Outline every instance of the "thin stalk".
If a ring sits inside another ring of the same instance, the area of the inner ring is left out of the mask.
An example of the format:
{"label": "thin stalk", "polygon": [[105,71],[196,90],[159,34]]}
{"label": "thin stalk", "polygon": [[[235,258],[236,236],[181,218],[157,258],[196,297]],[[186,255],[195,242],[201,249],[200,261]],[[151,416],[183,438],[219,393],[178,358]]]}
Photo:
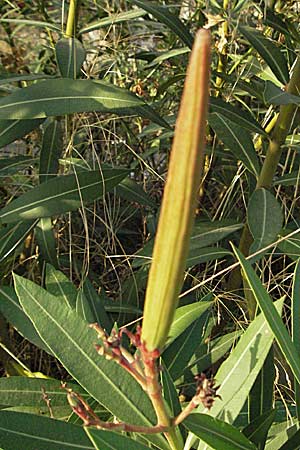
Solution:
{"label": "thin stalk", "polygon": [[77,8],[77,0],[70,0],[70,3],[68,13],[67,23],[66,28],[65,37],[71,38],[75,37],[76,28]]}
{"label": "thin stalk", "polygon": [[[289,132],[291,124],[297,111],[298,106],[294,104],[289,104],[287,105],[282,105],[270,140],[265,159],[259,176],[257,182],[256,189],[263,188],[269,189],[272,185],[273,179],[277,169],[283,151],[282,146],[285,142],[287,136]],[[300,57],[298,56],[291,79],[286,89],[287,94],[299,95],[300,91]],[[240,241],[239,248],[245,256],[249,255],[250,247],[253,241],[252,236],[247,224],[245,224]],[[228,285],[228,290],[235,290],[239,288],[242,280],[239,268],[236,272],[231,275]]]}

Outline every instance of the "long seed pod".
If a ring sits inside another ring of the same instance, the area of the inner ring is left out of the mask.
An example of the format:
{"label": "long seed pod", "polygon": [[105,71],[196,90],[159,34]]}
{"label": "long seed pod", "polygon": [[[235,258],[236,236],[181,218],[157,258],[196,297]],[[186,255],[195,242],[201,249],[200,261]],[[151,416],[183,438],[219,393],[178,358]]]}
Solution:
{"label": "long seed pod", "polygon": [[210,33],[207,29],[198,30],[195,40],[189,63],[179,112],[176,124],[167,178],[154,248],[152,263],[147,287],[142,330],[142,340],[149,352],[155,349],[162,350],[167,339],[169,331],[174,315],[183,281],[186,260],[189,247],[190,236],[193,225],[198,192],[200,184],[205,142],[206,120],[208,105],[210,69]]}

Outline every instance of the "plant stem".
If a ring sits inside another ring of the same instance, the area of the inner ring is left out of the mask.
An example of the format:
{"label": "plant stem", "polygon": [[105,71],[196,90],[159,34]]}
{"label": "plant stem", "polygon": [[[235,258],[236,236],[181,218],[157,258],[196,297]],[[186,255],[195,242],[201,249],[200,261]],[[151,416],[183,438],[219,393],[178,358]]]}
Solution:
{"label": "plant stem", "polygon": [[[264,162],[259,176],[257,182],[256,189],[263,188],[269,189],[272,185],[273,178],[276,172],[282,153],[282,146],[284,143],[289,132],[291,124],[297,111],[298,106],[294,104],[281,105],[281,107],[269,144]],[[291,79],[286,89],[287,94],[299,95],[300,91],[300,57],[298,56]],[[253,239],[247,224],[245,224],[240,241],[239,248],[245,256],[249,256],[249,250],[252,243]],[[239,268],[232,273],[227,287],[231,290],[239,289],[241,282],[241,274]]]}
{"label": "plant stem", "polygon": [[70,0],[67,22],[66,28],[65,37],[70,38],[76,37],[75,36],[76,27],[77,7],[77,0]]}

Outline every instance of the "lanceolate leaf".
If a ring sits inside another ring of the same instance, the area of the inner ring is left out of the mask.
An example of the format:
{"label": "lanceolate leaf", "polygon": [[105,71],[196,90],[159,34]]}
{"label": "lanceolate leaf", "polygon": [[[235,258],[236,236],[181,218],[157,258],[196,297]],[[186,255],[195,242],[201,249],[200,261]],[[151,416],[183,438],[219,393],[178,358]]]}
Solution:
{"label": "lanceolate leaf", "polygon": [[104,169],[101,171],[86,171],[75,174],[54,178],[34,188],[13,201],[7,206],[0,211],[0,219],[2,223],[15,222],[19,220],[28,220],[55,215],[78,209],[83,203],[90,202],[102,197],[105,189],[105,193],[110,190],[120,182],[128,174],[128,170],[124,169]]}
{"label": "lanceolate leaf", "polygon": [[7,411],[0,411],[0,437],[1,447],[6,450],[17,450],[15,449],[30,450],[36,449],[43,450],[94,450],[94,446],[91,444],[82,427],[70,424],[57,420],[31,414]]}
{"label": "lanceolate leaf", "polygon": [[151,107],[145,104],[143,100],[123,89],[102,81],[82,80],[73,80],[65,78],[42,81],[25,88],[19,89],[13,93],[0,99],[0,119],[34,119],[80,112],[96,111],[106,113],[108,112],[120,114],[140,115],[149,119],[163,126],[168,126]]}
{"label": "lanceolate leaf", "polygon": [[51,264],[47,264],[46,269],[46,287],[48,292],[58,298],[59,302],[60,302],[71,308],[75,308],[76,304],[77,293],[77,289],[64,273],[60,271],[55,269]]}
{"label": "lanceolate leaf", "polygon": [[13,288],[8,286],[0,286],[0,311],[10,324],[23,336],[30,342],[49,353],[51,353],[38,334],[32,323],[21,307],[19,300]]}
{"label": "lanceolate leaf", "polygon": [[212,306],[212,294],[207,294],[201,301],[180,307],[176,309],[174,319],[171,326],[167,343],[169,345],[186,329],[205,312],[208,308]]}
{"label": "lanceolate leaf", "polygon": [[0,262],[7,257],[13,252],[14,252],[19,245],[23,242],[26,237],[34,227],[37,222],[33,220],[26,222],[20,222],[9,225],[1,228],[0,233]]}
{"label": "lanceolate leaf", "polygon": [[205,442],[212,448],[218,450],[254,450],[256,449],[255,445],[251,442],[237,429],[227,423],[223,422],[222,421],[204,414],[192,414],[184,421],[184,425],[198,437]]}
{"label": "lanceolate leaf", "polygon": [[210,97],[210,113],[217,113],[222,116],[227,118],[231,122],[232,122],[240,127],[252,132],[261,134],[266,135],[265,131],[262,128],[258,122],[253,118],[251,114],[244,110],[238,107],[232,105],[228,102],[226,102],[219,98]]}
{"label": "lanceolate leaf", "polygon": [[227,119],[224,115],[217,113],[213,113],[209,115],[209,122],[216,133],[218,137],[233,154],[237,159],[241,160],[247,169],[256,176],[258,176],[260,168],[259,160],[257,155],[250,135],[247,130],[235,126],[234,123]]}
{"label": "lanceolate leaf", "polygon": [[0,161],[0,177],[14,174],[19,170],[25,169],[26,168],[37,162],[37,158],[32,158],[28,156],[22,155],[17,155],[19,156],[14,156],[6,158],[1,158]]}
{"label": "lanceolate leaf", "polygon": [[[63,389],[59,380],[40,378],[33,378],[17,376],[11,376],[13,377],[0,378],[0,400],[1,404],[9,406],[47,406],[43,394],[47,394],[48,398],[51,398],[51,407],[62,406],[71,408],[67,400],[67,392]],[[68,381],[68,388],[75,390],[81,396],[86,400],[89,396],[79,385]]]}
{"label": "lanceolate leaf", "polygon": [[[99,356],[94,347],[97,336],[93,329],[89,328],[87,323],[77,315],[75,311],[63,304],[58,304],[56,298],[32,282],[15,275],[15,283],[17,293],[24,309],[34,324],[41,337],[51,349],[54,355],[58,358],[74,379],[78,381],[85,390],[119,419],[142,425],[152,425],[155,421],[155,415],[149,399],[140,386],[131,376],[115,363]],[[167,448],[164,438],[160,436],[151,436],[151,442],[157,442],[163,448]]]}
{"label": "lanceolate leaf", "polygon": [[160,22],[168,26],[168,28],[174,32],[186,45],[191,48],[193,44],[193,38],[188,29],[182,22],[179,18],[170,12],[166,6],[162,6],[155,2],[144,1],[136,0],[129,0],[130,2],[135,4],[146,11],[151,14]]}
{"label": "lanceolate leaf", "polygon": [[146,13],[146,11],[142,9],[134,9],[134,10],[122,12],[117,14],[112,14],[109,16],[99,20],[99,21],[90,24],[80,30],[79,29],[78,35],[83,34],[100,28],[109,25],[120,23],[125,21],[130,20],[144,16]]}
{"label": "lanceolate leaf", "polygon": [[150,448],[141,443],[128,437],[112,432],[107,431],[97,430],[93,428],[87,428],[86,426],[85,430],[90,439],[94,446],[95,450],[118,450],[122,449],[139,450],[146,450]]}
{"label": "lanceolate leaf", "polygon": [[288,83],[289,78],[289,74],[287,64],[285,59],[281,51],[271,40],[266,38],[262,33],[258,31],[253,28],[244,26],[239,26],[239,29],[244,36],[249,42],[256,50],[269,66],[276,77],[284,84]]}
{"label": "lanceolate leaf", "polygon": [[84,48],[82,44],[78,39],[74,38],[61,38],[57,43],[55,47],[57,61],[62,78],[63,77],[67,78],[76,79],[80,73],[81,67],[85,59],[86,53]]}
{"label": "lanceolate leaf", "polygon": [[45,119],[41,119],[21,120],[20,119],[14,120],[6,120],[2,119],[0,122],[0,148],[1,148],[20,138],[21,138],[39,126]]}
{"label": "lanceolate leaf", "polygon": [[35,229],[35,236],[39,247],[39,251],[40,255],[44,261],[51,264],[58,269],[58,263],[56,249],[56,242],[53,231],[52,222],[51,217],[46,217],[41,219],[40,220]]}
{"label": "lanceolate leaf", "polygon": [[251,290],[271,329],[277,342],[287,361],[298,383],[300,383],[300,364],[298,352],[288,332],[271,299],[251,265],[244,257],[239,250],[234,249],[236,255],[242,267],[244,275]]}
{"label": "lanceolate leaf", "polygon": [[280,205],[272,194],[266,189],[261,188],[254,191],[250,199],[247,213],[247,217],[249,228],[254,239],[254,246],[251,247],[251,252],[256,251],[266,246],[275,241],[282,227],[283,217]]}
{"label": "lanceolate leaf", "polygon": [[56,177],[59,165],[59,159],[62,149],[62,134],[61,125],[59,120],[53,120],[45,127],[40,155],[39,172],[39,179],[40,183],[47,181],[51,178]]}
{"label": "lanceolate leaf", "polygon": [[86,278],[83,284],[82,289],[85,297],[89,305],[94,317],[94,321],[101,325],[103,329],[105,329],[107,333],[110,333],[113,325],[110,319],[105,310],[103,302],[103,296],[102,298],[98,295],[93,286],[90,280]]}

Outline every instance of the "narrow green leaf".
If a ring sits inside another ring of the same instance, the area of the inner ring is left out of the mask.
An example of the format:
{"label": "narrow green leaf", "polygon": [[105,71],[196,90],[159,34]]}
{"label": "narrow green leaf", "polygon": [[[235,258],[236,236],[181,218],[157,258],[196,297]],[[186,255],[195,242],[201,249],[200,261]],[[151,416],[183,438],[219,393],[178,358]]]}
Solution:
{"label": "narrow green leaf", "polygon": [[57,175],[59,164],[59,158],[61,154],[62,148],[62,133],[61,126],[59,120],[54,119],[45,128],[43,136],[42,146],[40,154],[39,169],[39,179],[40,183],[46,182]]}
{"label": "narrow green leaf", "polygon": [[35,229],[35,235],[39,248],[40,255],[44,261],[51,264],[56,268],[58,268],[58,262],[56,250],[56,241],[53,232],[52,221],[50,217],[41,218]]}
{"label": "narrow green leaf", "polygon": [[0,411],[0,438],[1,446],[6,450],[14,450],[18,449],[27,450],[31,450],[35,449],[42,450],[94,450],[93,446],[86,435],[83,428],[79,426],[70,424],[50,418],[23,413],[8,411]]}
{"label": "narrow green leaf", "polygon": [[299,105],[300,103],[300,96],[294,95],[284,91],[273,83],[270,81],[268,79],[265,83],[263,92],[263,96],[265,103],[270,104],[279,105],[283,105],[294,104]]}
{"label": "narrow green leaf", "polygon": [[[0,401],[2,405],[17,406],[35,406],[39,407],[43,406],[47,406],[43,394],[45,393],[51,401],[51,407],[63,406],[68,408],[70,413],[70,406],[67,400],[67,394],[66,390],[62,389],[60,380],[40,378],[32,378],[17,376],[11,376],[13,377],[0,378]],[[79,394],[86,400],[89,396],[79,385],[68,381],[68,388],[75,390]]]}
{"label": "narrow green leaf", "polygon": [[203,372],[214,364],[222,357],[226,354],[242,333],[238,331],[235,331],[220,337],[213,340],[207,344],[201,344],[198,349],[196,353],[196,358],[192,361],[188,367],[191,370],[194,366],[197,374]]}
{"label": "narrow green leaf", "polygon": [[300,434],[300,430],[298,430],[290,437],[289,438],[278,450],[299,450]]}
{"label": "narrow green leaf", "polygon": [[162,354],[162,358],[167,368],[172,379],[175,381],[182,375],[196,349],[202,341],[206,323],[207,322],[209,313],[206,311],[197,319],[180,335],[170,344]]}
{"label": "narrow green leaf", "polygon": [[85,430],[87,434],[94,446],[95,450],[119,450],[123,449],[138,450],[145,450],[150,448],[141,443],[128,437],[115,433],[114,432],[97,430],[93,428],[87,428],[86,426]]}
{"label": "narrow green leaf", "polygon": [[237,429],[231,425],[220,420],[204,414],[196,414],[194,413],[189,415],[187,419],[184,421],[184,425],[195,435],[205,442],[211,447],[216,450],[254,450],[256,449],[255,445],[251,442]]}
{"label": "narrow green leaf", "polygon": [[17,120],[8,120],[2,119],[0,122],[0,148],[1,148],[20,138],[24,137],[27,134],[39,126],[45,119]]}
{"label": "narrow green leaf", "polygon": [[[274,387],[275,377],[274,354],[273,348],[271,348],[269,353],[266,358],[263,366],[253,386],[248,399],[248,403],[249,419],[250,423],[257,423],[257,419],[267,413],[269,414],[274,402]],[[267,419],[267,422],[262,421],[262,427],[259,428],[259,432],[257,435],[257,441],[254,441],[248,436],[251,440],[257,444],[259,450],[263,450],[267,439],[268,429],[271,425],[270,419]]]}
{"label": "narrow green leaf", "polygon": [[216,113],[226,118],[231,122],[251,132],[258,133],[262,135],[266,135],[266,133],[260,125],[252,116],[250,113],[237,107],[230,104],[219,98],[210,97],[210,113]]}
{"label": "narrow green leaf", "polygon": [[96,321],[93,313],[91,309],[90,305],[85,296],[83,292],[82,287],[78,292],[76,302],[76,310],[77,314],[81,317],[88,323],[95,323]]}
{"label": "narrow green leaf", "polygon": [[[281,252],[289,256],[292,259],[297,261],[300,256],[300,232],[293,235],[293,236],[282,241],[278,244],[278,248],[279,248]],[[283,230],[283,237],[287,232],[287,234],[291,231],[289,230]]]}
{"label": "narrow green leaf", "polygon": [[73,80],[65,78],[42,81],[25,88],[20,89],[5,97],[0,98],[0,119],[35,119],[74,113],[79,112],[97,111],[105,113],[110,112],[110,113],[140,115],[149,119],[156,123],[168,128],[168,126],[151,107],[144,103],[144,101],[126,90],[102,81],[82,80]]}
{"label": "narrow green leaf", "polygon": [[109,317],[106,312],[104,304],[104,300],[103,296],[98,295],[93,286],[90,280],[86,278],[82,286],[83,292],[93,314],[94,322],[96,322],[104,328],[109,334],[113,325]]}
{"label": "narrow green leaf", "polygon": [[275,431],[275,427],[277,426],[271,427],[270,434],[271,435],[265,447],[265,450],[277,450],[281,449],[282,450],[282,445],[284,445],[289,439],[293,437],[297,431],[298,427],[298,425],[294,423],[295,424],[291,425],[291,420],[288,421],[282,424],[277,424],[279,429]]}
{"label": "narrow green leaf", "polygon": [[250,199],[247,212],[247,219],[249,228],[254,239],[254,242],[251,247],[251,253],[259,250],[275,241],[282,227],[283,217],[280,204],[269,190],[261,188],[254,191]]}
{"label": "narrow green leaf", "polygon": [[[223,420],[233,423],[238,416],[261,369],[271,347],[274,337],[263,314],[259,314],[243,334],[236,346],[222,365],[215,376],[217,383],[221,385],[217,393],[221,396],[222,401],[216,400],[210,412],[210,414]],[[281,311],[283,303],[282,299],[275,303],[276,307]],[[201,412],[205,409],[201,406],[197,409]]]}
{"label": "narrow green leaf", "polygon": [[112,14],[107,17],[105,17],[96,22],[90,24],[83,28],[79,30],[78,35],[82,34],[87,33],[105,26],[119,23],[141,17],[145,15],[146,13],[147,12],[142,9],[136,9],[128,11],[127,11],[115,14]]}
{"label": "narrow green leaf", "polygon": [[78,39],[74,38],[62,38],[56,43],[55,47],[56,57],[59,69],[62,77],[66,78],[75,79],[80,75],[81,68],[86,56],[86,53],[82,43]]}
{"label": "narrow green leaf", "polygon": [[154,16],[158,21],[164,24],[172,31],[190,48],[192,48],[193,42],[193,38],[188,29],[183,23],[176,15],[172,14],[166,6],[162,6],[155,2],[144,1],[138,0],[129,0],[130,3],[134,3],[139,7],[143,9]]}
{"label": "narrow green leaf", "polygon": [[237,159],[242,161],[245,166],[250,172],[256,176],[258,176],[260,169],[260,164],[250,135],[247,130],[235,126],[234,123],[227,119],[227,117],[218,113],[211,113],[208,118],[210,124],[216,133],[218,137]]}
{"label": "narrow green leaf", "polygon": [[8,286],[0,286],[0,311],[10,324],[15,327],[18,332],[30,342],[49,353],[51,353],[48,347],[44,343],[38,334],[32,323],[21,307],[19,300],[13,288]]}
{"label": "narrow green leaf", "polygon": [[[293,282],[292,294],[291,309],[292,335],[292,340],[294,344],[296,350],[300,358],[300,331],[299,327],[300,313],[300,258],[296,265],[294,273]],[[300,384],[294,379],[295,387],[295,394],[296,408],[298,420],[300,420]]]}
{"label": "narrow green leaf", "polygon": [[33,81],[43,79],[55,78],[56,77],[40,73],[26,74],[13,73],[9,72],[10,73],[0,73],[0,86],[5,84],[10,83],[21,81]]}
{"label": "narrow green leaf", "polygon": [[295,187],[300,184],[300,175],[299,170],[296,170],[289,173],[275,179],[273,185],[274,183],[274,186],[278,185],[289,186],[295,186]]}
{"label": "narrow green leaf", "polygon": [[180,55],[185,54],[190,52],[190,48],[186,47],[182,47],[184,48],[178,48],[167,51],[162,52],[149,63],[146,67],[148,69],[166,60]]}
{"label": "narrow green leaf", "polygon": [[276,411],[275,409],[272,409],[257,417],[248,425],[243,429],[243,434],[252,442],[258,446],[258,449],[264,449],[266,439],[269,429],[273,422],[275,417]]}
{"label": "narrow green leaf", "polygon": [[287,65],[285,58],[279,48],[269,39],[265,37],[262,33],[255,29],[251,27],[239,26],[239,29],[244,36],[269,66],[272,71],[279,81],[284,84],[288,83],[289,79],[289,73]]}
{"label": "narrow green leaf", "polygon": [[171,412],[171,417],[176,417],[181,411],[181,407],[176,388],[168,370],[162,360],[161,382],[162,384],[163,396],[169,407]]}
{"label": "narrow green leaf", "polygon": [[210,293],[204,297],[201,301],[180,307],[176,309],[174,319],[171,326],[167,343],[169,345],[182,333],[209,308],[212,306],[212,294]]}
{"label": "narrow green leaf", "polygon": [[0,161],[0,177],[4,177],[8,175],[15,175],[18,170],[21,170],[26,168],[29,166],[34,164],[37,160],[36,158],[32,158],[28,156],[22,155],[17,155],[19,156],[5,158],[1,158]]}
{"label": "narrow green leaf", "polygon": [[23,243],[24,240],[27,236],[33,229],[37,222],[34,220],[27,222],[21,222],[10,224],[5,227],[1,228],[0,233],[0,261],[4,260],[7,257],[14,252],[19,245]]}
{"label": "narrow green leaf", "polygon": [[61,32],[61,28],[60,25],[55,25],[55,24],[44,21],[29,20],[23,19],[16,19],[2,18],[1,17],[0,22],[6,23],[19,24],[29,26],[39,27],[43,28],[50,29],[59,33]]}
{"label": "narrow green leaf", "polygon": [[48,292],[56,297],[58,297],[60,302],[71,308],[75,308],[77,295],[77,290],[73,284],[64,273],[60,271],[55,269],[51,264],[47,264],[46,269],[46,287]]}
{"label": "narrow green leaf", "polygon": [[[155,415],[150,400],[137,382],[117,364],[99,356],[94,347],[97,337],[94,330],[90,329],[87,323],[73,310],[63,303],[57,303],[56,298],[34,283],[15,275],[15,284],[18,297],[24,309],[34,324],[41,337],[75,380],[93,397],[121,420],[141,425],[152,426],[155,421]],[[162,436],[155,435],[148,439],[167,449],[166,442]]]}
{"label": "narrow green leaf", "polygon": [[156,204],[147,193],[143,190],[141,186],[133,180],[129,178],[125,178],[116,188],[116,193],[126,200],[151,207],[156,207]]}
{"label": "narrow green leaf", "polygon": [[300,383],[300,362],[297,350],[291,338],[272,301],[255,272],[251,265],[244,257],[238,249],[233,249],[239,261],[243,270],[244,275],[253,294],[273,333],[275,338],[289,365],[298,383]]}
{"label": "narrow green leaf", "polygon": [[13,201],[7,206],[0,210],[0,219],[2,223],[6,223],[15,222],[19,220],[30,220],[59,214],[78,209],[83,203],[90,202],[102,197],[104,191],[107,192],[124,179],[128,173],[128,169],[104,169],[101,171],[87,171],[69,175],[54,178],[32,189]]}

